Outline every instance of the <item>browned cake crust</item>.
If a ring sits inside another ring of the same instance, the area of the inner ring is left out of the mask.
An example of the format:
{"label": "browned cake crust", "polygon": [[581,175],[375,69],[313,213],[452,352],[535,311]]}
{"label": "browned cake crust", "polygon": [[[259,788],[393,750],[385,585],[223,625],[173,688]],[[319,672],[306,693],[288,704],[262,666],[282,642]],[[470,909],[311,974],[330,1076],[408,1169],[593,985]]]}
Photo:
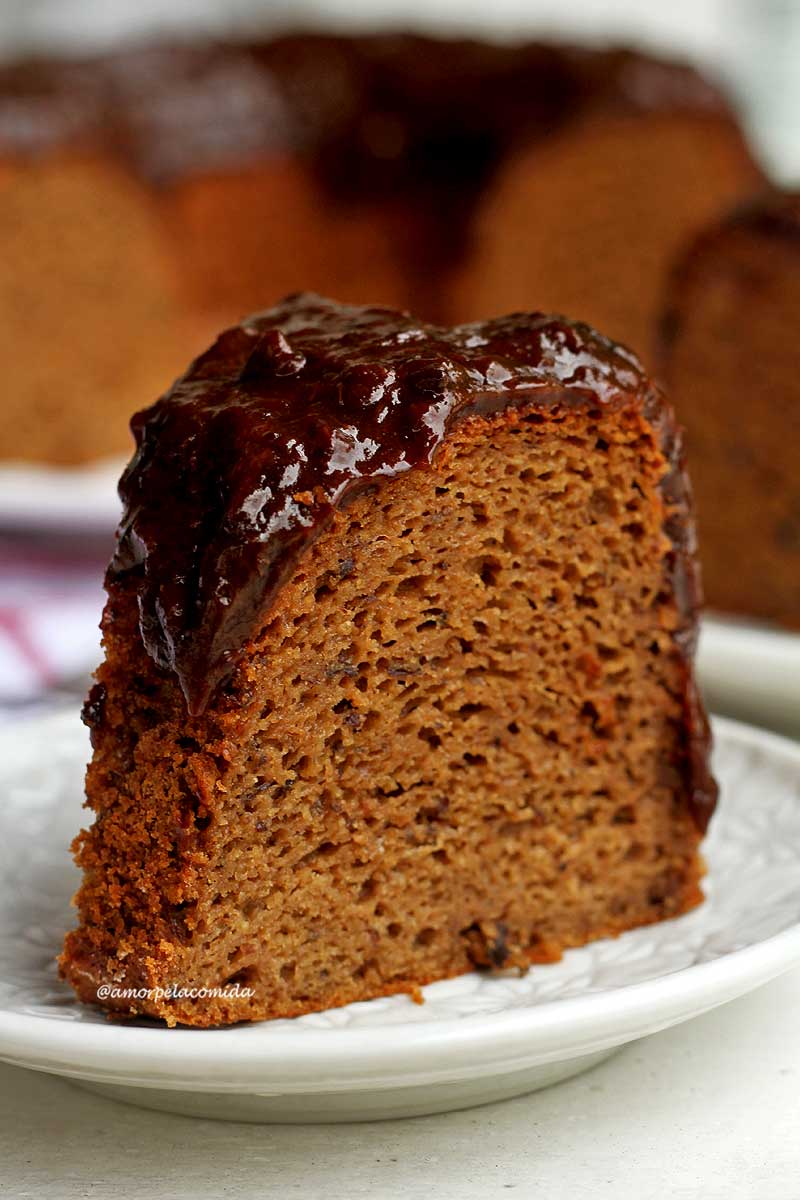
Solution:
{"label": "browned cake crust", "polygon": [[[134,420],[138,450],[120,485],[126,506],[104,620],[105,659],[85,709],[95,749],[86,784],[96,822],[75,843],[85,880],[77,898],[81,925],[67,938],[60,969],[85,1001],[95,1001],[100,984],[144,991],[102,1001],[113,1010],[199,1025],[296,1014],[398,991],[470,970],[553,960],[567,947],[683,912],[701,900],[698,845],[716,801],[707,763],[709,734],[691,670],[698,596],[691,517],[679,441],[669,409],[634,357],[581,326],[533,313],[445,331],[384,309],[356,309],[301,295],[223,335],[160,402]],[[146,989],[218,987],[237,983],[249,993],[225,999],[173,999]]]}
{"label": "browned cake crust", "polygon": [[723,612],[750,615],[800,627],[800,341],[800,194],[770,193],[743,204],[706,230],[676,265],[665,304],[662,327],[661,367],[686,432],[695,474],[702,557],[709,604]]}
{"label": "browned cake crust", "polygon": [[300,287],[402,307],[448,322],[535,304],[584,316],[645,352],[650,346],[650,294],[661,286],[664,259],[684,234],[760,178],[724,98],[690,68],[625,51],[588,51],[535,44],[512,47],[404,36],[359,38],[292,36],[254,44],[151,47],[76,63],[26,63],[0,69],[0,244],[7,269],[0,274],[0,349],[6,374],[0,455],[71,463],[126,449],[128,417],[204,346],[218,329]]}

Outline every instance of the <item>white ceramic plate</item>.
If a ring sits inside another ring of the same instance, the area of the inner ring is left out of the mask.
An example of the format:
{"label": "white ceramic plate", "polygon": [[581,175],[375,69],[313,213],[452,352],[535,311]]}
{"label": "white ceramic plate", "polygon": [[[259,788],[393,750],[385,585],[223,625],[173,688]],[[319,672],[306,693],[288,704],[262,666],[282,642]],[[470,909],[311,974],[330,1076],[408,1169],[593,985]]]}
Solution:
{"label": "white ceramic plate", "polygon": [[117,483],[124,463],[120,460],[112,459],[77,467],[58,468],[30,463],[0,463],[0,527],[27,530],[44,530],[50,532],[70,532],[113,533],[120,517],[120,504],[117,494]]}
{"label": "white ceramic plate", "polygon": [[568,953],[560,964],[534,967],[526,977],[471,975],[427,987],[422,1007],[399,995],[300,1018],[218,1030],[167,1029],[155,1023],[116,1024],[77,1004],[56,976],[53,959],[71,917],[68,900],[77,880],[66,847],[85,815],[81,811],[82,771],[89,746],[75,714],[52,716],[0,732],[0,778],[4,800],[0,814],[0,1060],[69,1077],[105,1094],[151,1107],[223,1118],[291,1122],[374,1118],[436,1112],[507,1097],[555,1082],[603,1059],[619,1046],[699,1014],[756,987],[800,961],[800,748],[776,736],[718,720],[715,766],[722,785],[722,804],[708,843],[708,902],[685,917]]}
{"label": "white ceramic plate", "polygon": [[709,707],[733,717],[764,725],[800,738],[800,635],[765,625],[757,625],[715,616],[705,616],[698,651],[698,672]]}

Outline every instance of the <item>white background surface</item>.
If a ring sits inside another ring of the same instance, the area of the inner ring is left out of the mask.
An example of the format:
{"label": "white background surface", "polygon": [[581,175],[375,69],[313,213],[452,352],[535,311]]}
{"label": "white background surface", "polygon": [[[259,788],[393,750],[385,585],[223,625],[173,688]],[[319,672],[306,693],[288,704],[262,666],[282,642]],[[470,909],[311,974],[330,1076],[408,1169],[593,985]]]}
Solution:
{"label": "white background surface", "polygon": [[0,1065],[0,1196],[23,1200],[75,1200],[88,1197],[123,1197],[127,1200],[275,1197],[309,1200],[395,1200],[492,1200],[496,1197],[559,1200],[796,1200],[800,1197],[800,970],[680,1028],[641,1041],[577,1080],[517,1100],[443,1116],[374,1124],[283,1127],[217,1123],[153,1113],[98,1098],[60,1080]]}
{"label": "white background surface", "polygon": [[[732,10],[750,0],[671,0],[669,6],[630,0],[493,0],[489,6],[485,0],[168,0],[3,0],[0,15],[9,34],[8,50],[15,44],[61,43],[71,45],[103,44],[123,33],[137,34],[165,30],[205,29],[214,31],[268,24],[278,27],[315,26],[347,27],[412,25],[437,30],[474,30],[500,37],[556,29],[567,34],[595,33],[610,37],[641,38],[705,54],[730,24]],[[755,0],[773,6],[777,0]]]}

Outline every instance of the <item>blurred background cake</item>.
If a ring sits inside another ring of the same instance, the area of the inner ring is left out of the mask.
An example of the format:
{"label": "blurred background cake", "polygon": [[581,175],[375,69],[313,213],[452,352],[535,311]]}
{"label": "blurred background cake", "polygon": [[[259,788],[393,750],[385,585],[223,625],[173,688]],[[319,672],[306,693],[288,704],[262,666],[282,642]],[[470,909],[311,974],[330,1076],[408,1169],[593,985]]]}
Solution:
{"label": "blurred background cake", "polygon": [[733,209],[690,244],[676,264],[664,307],[660,367],[686,429],[699,515],[706,597],[710,605],[723,612],[746,613],[800,628],[800,229],[800,194],[774,191]]}
{"label": "blurred background cake", "polygon": [[500,45],[409,36],[335,37],[304,35],[254,42],[159,46],[66,63],[27,62],[0,72],[0,233],[7,263],[0,286],[0,335],[8,391],[0,433],[0,457],[73,463],[127,450],[129,415],[155,394],[221,325],[307,287],[352,302],[365,300],[413,310],[432,320],[456,321],[530,307],[577,315],[647,356],[666,274],[676,250],[710,218],[762,180],[725,98],[693,69],[631,52],[582,50],[542,44]]}

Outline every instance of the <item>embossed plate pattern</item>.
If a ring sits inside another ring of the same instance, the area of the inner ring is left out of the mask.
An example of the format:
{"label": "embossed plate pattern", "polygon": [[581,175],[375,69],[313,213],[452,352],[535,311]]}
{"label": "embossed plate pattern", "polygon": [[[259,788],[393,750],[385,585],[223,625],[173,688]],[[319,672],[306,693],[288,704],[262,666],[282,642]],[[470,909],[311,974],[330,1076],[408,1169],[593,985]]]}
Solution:
{"label": "embossed plate pattern", "polygon": [[[168,1030],[156,1023],[112,1024],[100,1013],[79,1005],[55,974],[54,957],[73,916],[68,903],[78,879],[66,848],[82,821],[82,775],[89,742],[72,711],[0,730],[0,774],[4,797],[0,813],[0,1059],[65,1075],[124,1098],[180,1111],[263,1120],[337,1119],[431,1111],[513,1094],[563,1077],[623,1044],[707,1010],[751,989],[800,961],[800,745],[729,721],[715,721],[715,769],[722,786],[721,806],[705,848],[709,866],[706,904],[687,916],[567,953],[561,963],[533,968],[526,977],[471,975],[426,987],[424,1006],[399,995],[304,1017],[220,1030]],[[224,1111],[226,1096],[240,1098],[230,1111]]]}

